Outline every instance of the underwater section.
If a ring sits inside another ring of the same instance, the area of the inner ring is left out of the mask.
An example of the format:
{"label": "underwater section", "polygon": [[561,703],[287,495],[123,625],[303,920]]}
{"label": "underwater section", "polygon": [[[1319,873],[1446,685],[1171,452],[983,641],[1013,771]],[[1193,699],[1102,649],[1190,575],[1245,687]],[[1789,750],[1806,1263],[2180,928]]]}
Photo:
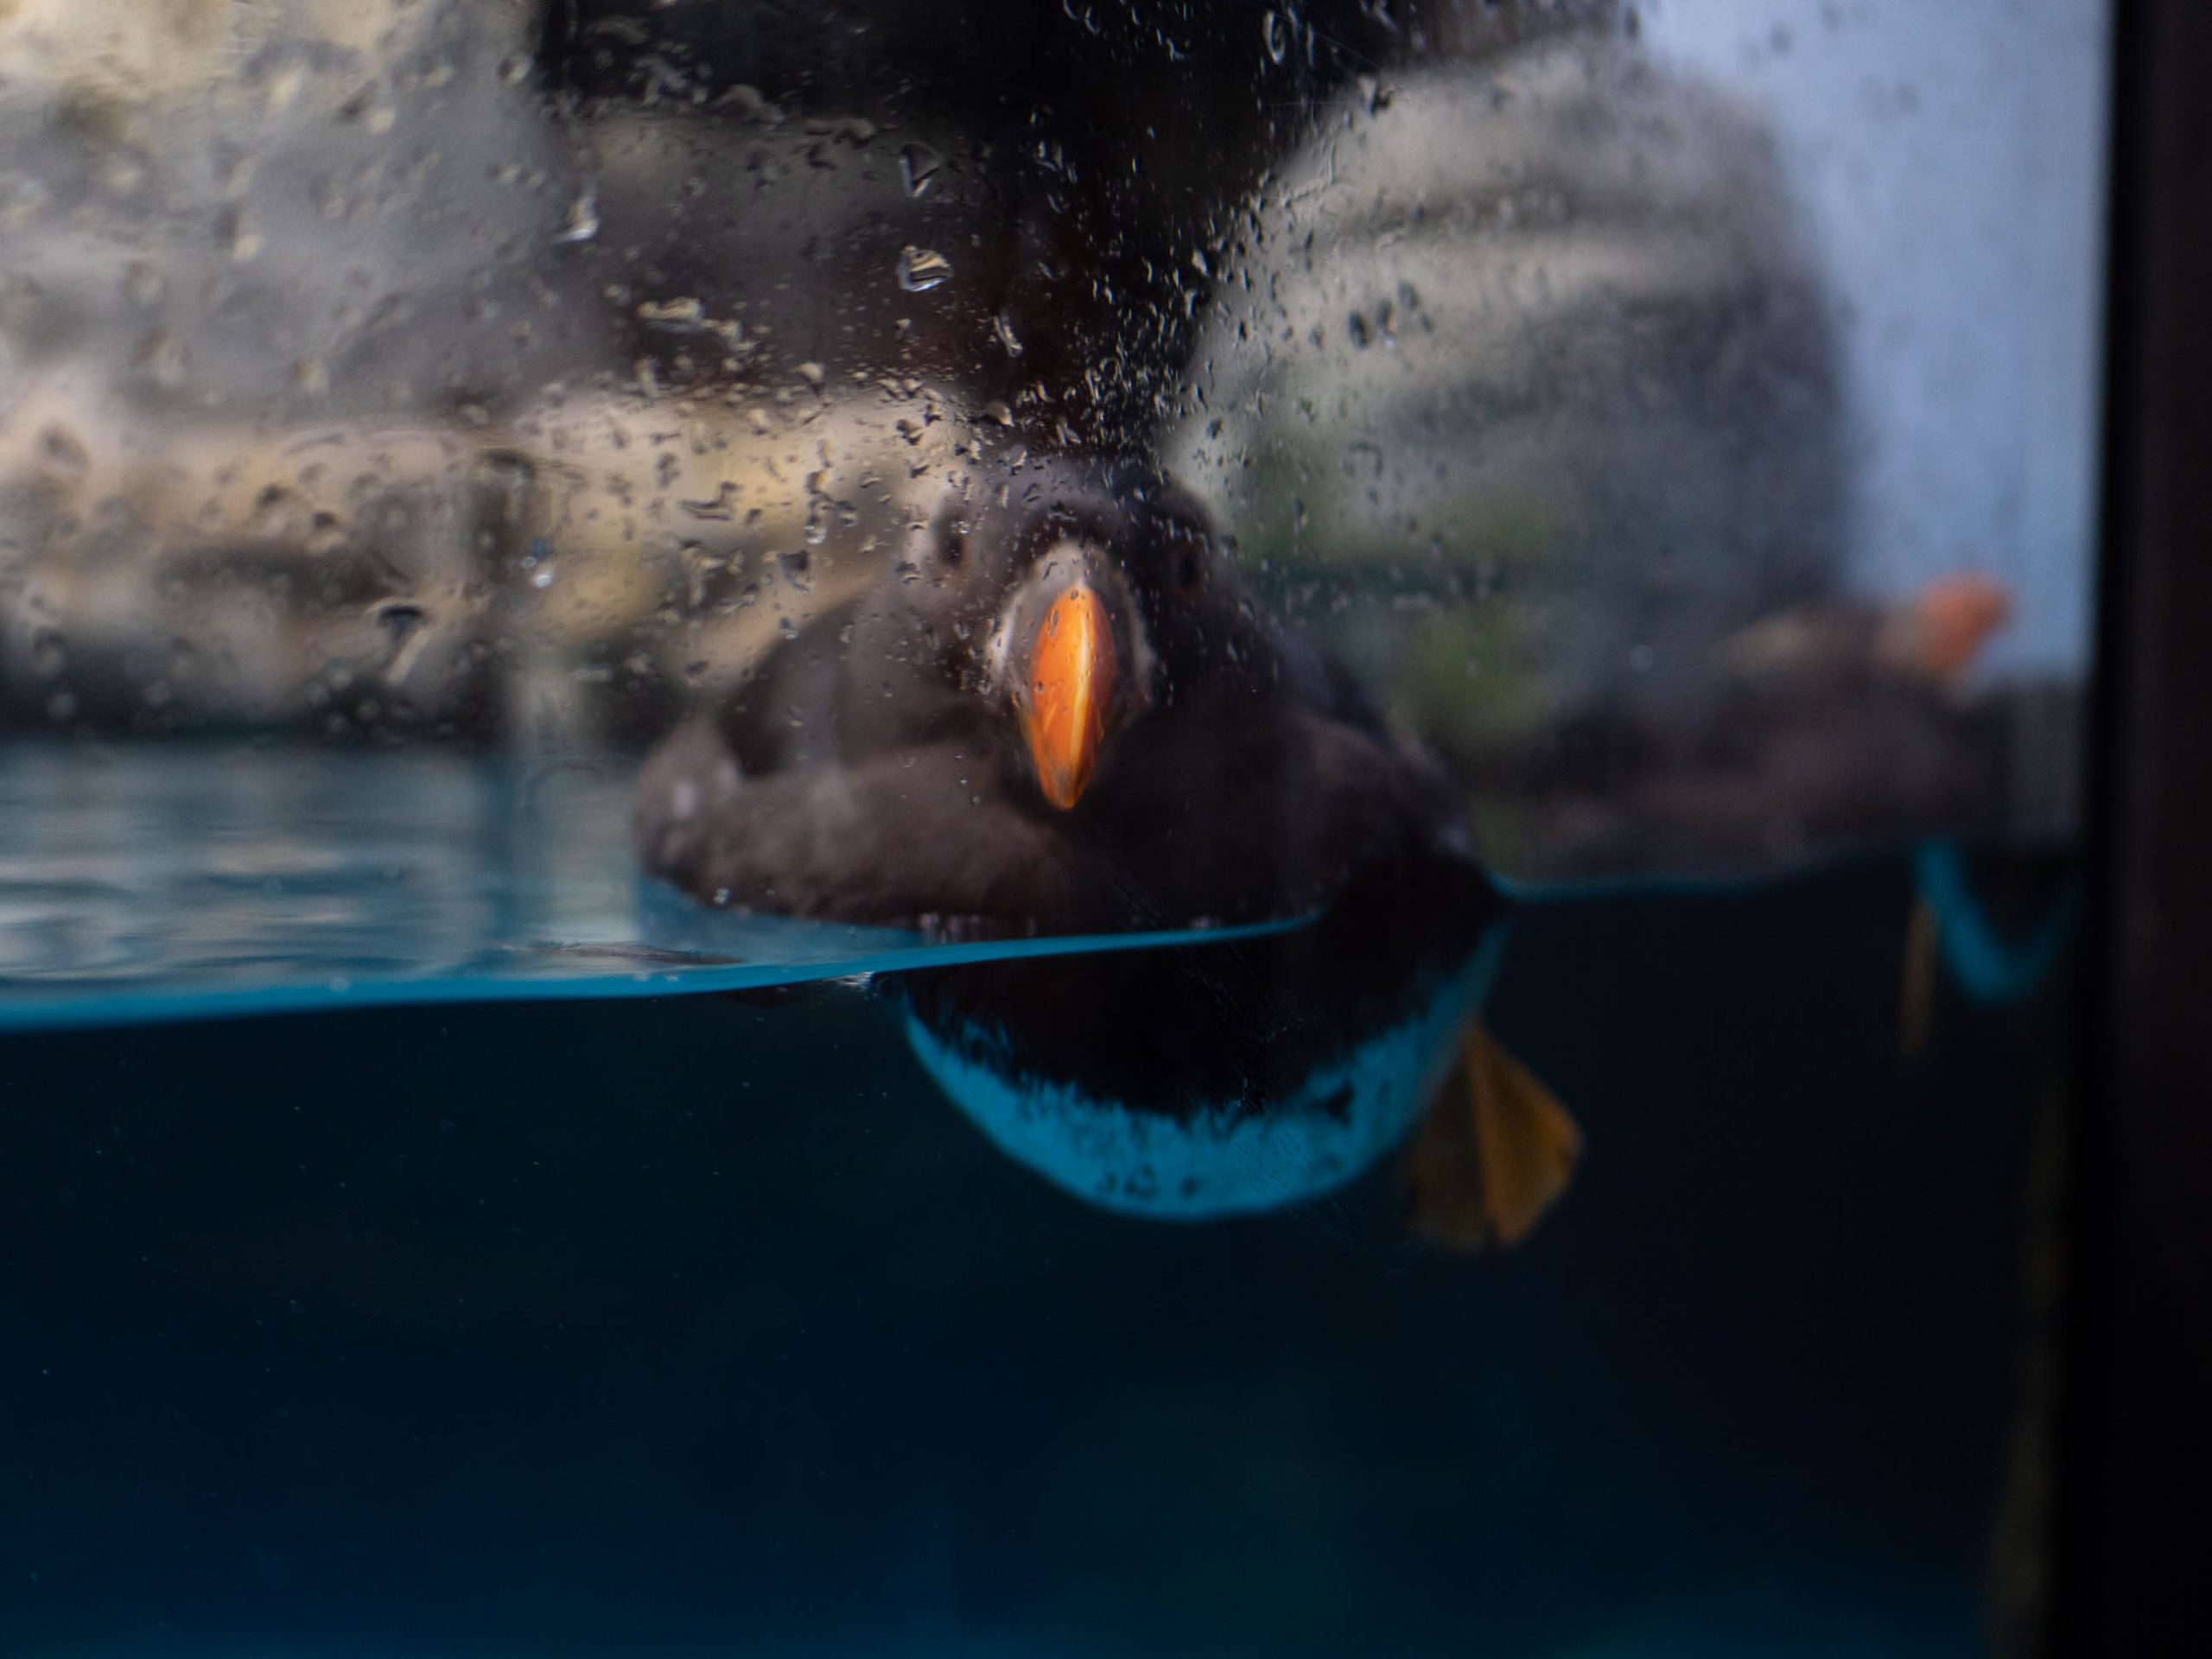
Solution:
{"label": "underwater section", "polygon": [[1082,1204],[1005,1156],[933,1088],[885,1009],[834,985],[770,1007],[717,998],[389,1009],[11,1037],[0,1154],[1,1344],[10,1449],[0,1611],[19,1653],[508,1653],[1945,1654],[1980,1653],[2036,1490],[2027,1287],[2050,1241],[2031,1164],[2056,1031],[2048,999],[1992,1010],[1946,988],[1919,1061],[1901,1060],[1895,970],[1914,882],[1895,857],[1732,895],[1613,894],[1523,918],[1489,1003],[1496,1029],[1572,1103],[1590,1142],[1573,1191],[1517,1251],[1466,1258],[1408,1238],[1393,1162],[1318,1203],[1208,1225],[1152,1224]]}

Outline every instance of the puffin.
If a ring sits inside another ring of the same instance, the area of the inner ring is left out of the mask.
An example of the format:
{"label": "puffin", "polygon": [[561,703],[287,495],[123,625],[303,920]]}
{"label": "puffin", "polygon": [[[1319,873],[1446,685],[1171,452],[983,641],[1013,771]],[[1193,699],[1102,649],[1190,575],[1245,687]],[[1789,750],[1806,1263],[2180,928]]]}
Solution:
{"label": "puffin", "polygon": [[[1519,1243],[1567,1186],[1582,1136],[1560,1103],[1486,1031],[1479,1009],[1503,947],[1510,906],[1478,854],[1462,794],[1440,765],[1399,738],[1348,671],[1276,626],[1241,579],[1233,548],[1201,502],[1143,455],[1014,455],[964,471],[869,588],[783,639],[723,705],[676,729],[646,758],[636,789],[633,842],[643,869],[707,906],[920,930],[945,939],[1083,939],[1065,950],[876,976],[924,1070],[988,1138],[1020,1162],[1091,1205],[1160,1221],[1272,1211],[1339,1189],[1402,1147],[1412,1228],[1459,1249]],[[1098,949],[1100,936],[1168,931],[1177,944],[1139,950]]]}
{"label": "puffin", "polygon": [[1620,702],[1574,715],[1470,766],[1478,782],[1544,804],[1552,816],[1544,845],[1567,870],[1706,869],[1763,862],[1830,844],[1914,841],[1935,835],[2003,832],[2015,708],[1976,683],[1986,650],[2013,614],[2010,591],[1984,572],[1940,575],[1896,601],[1872,602],[1834,594],[1768,614],[1721,642],[1699,690],[1648,705]]}

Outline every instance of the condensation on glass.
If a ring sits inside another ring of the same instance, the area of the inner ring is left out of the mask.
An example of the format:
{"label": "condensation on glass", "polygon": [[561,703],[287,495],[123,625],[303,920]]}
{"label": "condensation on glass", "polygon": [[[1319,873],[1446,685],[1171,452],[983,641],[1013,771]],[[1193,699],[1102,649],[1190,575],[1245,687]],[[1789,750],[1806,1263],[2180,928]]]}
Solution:
{"label": "condensation on glass", "polygon": [[[1877,325],[1931,353],[1822,203],[1840,130],[1866,133],[1843,172],[1910,168],[1885,137],[1928,119],[1902,37],[1864,7],[1393,4],[1260,7],[833,3],[807,10],[638,1],[17,0],[0,22],[0,716],[19,735],[284,733],[317,739],[633,749],[742,680],[777,642],[876,579],[949,489],[985,455],[1142,449],[1209,499],[1236,538],[1246,580],[1288,625],[1341,656],[1472,785],[1493,859],[1533,871],[1764,863],[1840,840],[1956,829],[2063,828],[2069,818],[2078,653],[1988,671],[1988,640],[2045,599],[1994,547],[1936,524],[1916,568],[1882,562],[1897,504],[1867,486],[1891,411],[1861,348]],[[1788,73],[1827,57],[1853,66],[1856,105],[1823,128]],[[1046,85],[1009,73],[1021,61],[1061,65]],[[1900,263],[1929,228],[1897,224]]]}
{"label": "condensation on glass", "polygon": [[[1955,1648],[1981,1590],[2019,1652],[2046,1590],[2058,1205],[2028,1140],[2064,1141],[2094,440],[2104,7],[2078,0],[0,0],[0,1029],[10,1039],[0,1259],[26,1265],[0,1311],[13,1502],[7,1591],[54,1632],[239,1643],[501,1622],[515,1643],[1130,1651],[1624,1651]],[[170,1022],[385,1003],[379,1020]],[[781,1019],[679,990],[760,993]]]}

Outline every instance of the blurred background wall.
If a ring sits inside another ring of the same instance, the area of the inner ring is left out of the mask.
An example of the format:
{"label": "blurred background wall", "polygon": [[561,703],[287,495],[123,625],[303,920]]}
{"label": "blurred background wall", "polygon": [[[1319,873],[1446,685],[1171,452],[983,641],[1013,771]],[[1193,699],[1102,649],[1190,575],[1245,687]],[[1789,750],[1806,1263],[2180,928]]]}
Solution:
{"label": "blurred background wall", "polygon": [[[977,460],[1067,447],[1153,448],[1215,499],[1268,600],[1351,659],[1506,812],[1492,827],[1513,848],[1617,864],[1632,842],[1733,859],[1868,826],[1834,808],[1907,750],[1925,756],[1868,823],[2065,823],[2085,613],[2099,9],[2076,0],[2024,22],[1992,3],[1928,19],[1884,3],[1611,4],[967,9],[963,29],[903,0],[798,7],[706,0],[16,3],[0,16],[0,728],[18,734],[290,734],[325,740],[632,747],[743,676],[779,636],[897,563],[911,528]],[[1969,672],[1903,675],[1872,645],[1931,578],[1964,568],[2000,578],[2014,614]],[[1802,615],[1811,662],[1847,664],[1789,707],[1862,709],[1870,675],[1888,697],[1876,719],[1777,725],[1764,622]],[[1784,777],[1781,753],[1827,757],[1815,784]]]}

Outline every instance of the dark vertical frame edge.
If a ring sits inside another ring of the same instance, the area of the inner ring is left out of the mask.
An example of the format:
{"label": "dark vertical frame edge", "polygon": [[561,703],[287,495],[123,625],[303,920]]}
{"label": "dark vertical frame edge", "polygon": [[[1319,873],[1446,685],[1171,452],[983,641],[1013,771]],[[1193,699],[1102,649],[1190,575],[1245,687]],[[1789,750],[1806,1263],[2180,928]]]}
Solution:
{"label": "dark vertical frame edge", "polygon": [[2199,1597],[2212,1415],[2212,1334],[2206,1314],[2212,1255],[2212,849],[2201,841],[2212,806],[2212,10],[2197,0],[2116,0],[2112,22],[2099,575],[2086,848],[2094,890],[2082,974],[2084,1040],[2069,1128],[2070,1166],[2050,1651],[2078,1656],[2196,1651],[2209,1620]]}

